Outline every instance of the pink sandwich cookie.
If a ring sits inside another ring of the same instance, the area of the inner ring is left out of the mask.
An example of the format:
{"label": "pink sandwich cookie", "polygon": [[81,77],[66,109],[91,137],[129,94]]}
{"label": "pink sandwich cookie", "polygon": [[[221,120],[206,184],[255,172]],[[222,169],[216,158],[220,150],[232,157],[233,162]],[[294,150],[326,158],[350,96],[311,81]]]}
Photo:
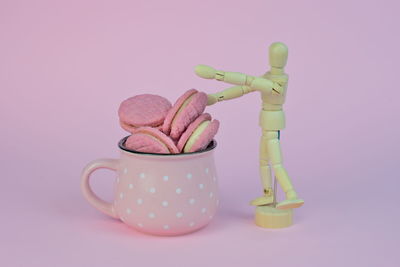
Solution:
{"label": "pink sandwich cookie", "polygon": [[178,140],[182,133],[185,131],[189,124],[193,122],[199,115],[203,113],[207,104],[207,96],[204,92],[199,92],[195,89],[189,90],[179,98],[171,109],[169,110],[167,115],[166,115],[162,130],[166,134],[170,136],[173,140]]}
{"label": "pink sandwich cookie", "polygon": [[147,94],[142,94],[127,99],[123,101],[120,105],[118,112],[121,127],[128,132],[132,133],[139,127],[147,126],[159,128],[161,129],[165,118],[168,112],[172,106],[170,102],[165,98],[157,95]]}
{"label": "pink sandwich cookie", "polygon": [[175,154],[179,153],[179,151],[172,139],[159,130],[155,128],[149,127],[141,127],[137,128],[131,136],[129,136],[125,143],[125,148],[136,151],[148,153],[165,154]]}
{"label": "pink sandwich cookie", "polygon": [[190,124],[180,138],[178,142],[177,146],[180,152],[189,153],[198,151],[206,148],[213,139],[218,131],[219,125],[219,121],[215,120],[211,121],[211,114],[205,113],[201,115]]}
{"label": "pink sandwich cookie", "polygon": [[[121,127],[122,128],[128,132],[133,133],[138,129],[138,127],[130,125],[127,124],[122,122],[122,121],[119,122]],[[162,125],[158,125],[160,126],[152,127],[156,129],[157,129],[161,131],[162,129]]]}

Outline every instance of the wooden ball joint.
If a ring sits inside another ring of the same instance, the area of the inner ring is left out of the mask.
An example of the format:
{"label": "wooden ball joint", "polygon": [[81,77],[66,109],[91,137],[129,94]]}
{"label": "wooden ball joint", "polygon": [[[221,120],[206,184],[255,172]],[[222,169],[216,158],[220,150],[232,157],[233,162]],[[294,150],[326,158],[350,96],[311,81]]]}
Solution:
{"label": "wooden ball joint", "polygon": [[[255,221],[256,225],[266,228],[280,228],[289,227],[293,222],[293,209],[303,205],[304,201],[298,197],[287,172],[283,165],[282,154],[280,146],[280,131],[285,128],[285,117],[283,109],[287,90],[288,76],[283,70],[286,65],[288,54],[288,50],[286,45],[277,41],[269,47],[269,58],[270,70],[261,76],[253,76],[237,72],[228,72],[221,70],[217,70],[209,66],[203,65],[196,66],[195,72],[199,77],[207,79],[213,79],[225,82],[234,86],[213,94],[208,94],[208,105],[213,105],[215,103],[240,97],[248,93],[258,91],[261,93],[262,106],[259,117],[259,124],[261,128],[261,134],[259,156],[260,175],[264,190],[264,194],[251,201],[250,204],[256,206],[255,217]],[[285,194],[285,199],[277,203],[276,186],[272,188],[272,172]]]}

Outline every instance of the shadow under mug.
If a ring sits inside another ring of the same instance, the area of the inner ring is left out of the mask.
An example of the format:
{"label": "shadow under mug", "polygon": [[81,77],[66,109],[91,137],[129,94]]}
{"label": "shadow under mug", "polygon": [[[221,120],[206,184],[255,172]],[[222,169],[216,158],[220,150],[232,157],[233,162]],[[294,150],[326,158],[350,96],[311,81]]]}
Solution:
{"label": "shadow under mug", "polygon": [[[107,215],[121,220],[126,224],[141,232],[157,235],[177,235],[186,234],[200,229],[208,224],[215,214],[219,203],[218,194],[217,177],[213,152],[217,144],[214,139],[206,149],[198,152],[179,154],[156,154],[139,152],[130,150],[125,147],[125,142],[128,136],[119,141],[120,159],[100,159],[92,161],[84,168],[81,179],[81,187],[83,194],[90,204]],[[101,168],[109,169],[116,172],[114,202],[109,203],[99,198],[92,190],[89,183],[90,175],[96,170]]]}

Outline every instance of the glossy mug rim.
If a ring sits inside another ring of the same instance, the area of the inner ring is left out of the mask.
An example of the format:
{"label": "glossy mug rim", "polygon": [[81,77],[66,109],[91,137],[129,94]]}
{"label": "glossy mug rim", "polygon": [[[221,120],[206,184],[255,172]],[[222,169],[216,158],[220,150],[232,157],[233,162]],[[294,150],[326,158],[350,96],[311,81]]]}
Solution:
{"label": "glossy mug rim", "polygon": [[123,138],[118,142],[118,147],[122,150],[129,153],[141,155],[156,156],[168,157],[172,157],[190,155],[202,154],[213,150],[217,147],[217,143],[215,139],[213,139],[207,147],[206,149],[200,151],[184,153],[171,154],[157,153],[153,153],[143,152],[131,150],[125,147],[125,143],[128,137],[130,136],[127,136]]}

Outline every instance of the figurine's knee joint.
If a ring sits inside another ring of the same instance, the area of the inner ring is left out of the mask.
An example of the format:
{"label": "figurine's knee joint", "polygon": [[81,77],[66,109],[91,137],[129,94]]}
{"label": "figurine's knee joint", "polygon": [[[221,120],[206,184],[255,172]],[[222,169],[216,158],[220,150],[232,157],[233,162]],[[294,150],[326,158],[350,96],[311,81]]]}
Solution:
{"label": "figurine's knee joint", "polygon": [[264,189],[264,194],[267,196],[272,196],[273,194],[273,189],[270,187]]}
{"label": "figurine's knee joint", "polygon": [[282,166],[281,162],[277,163],[272,164],[272,167],[274,171],[281,170],[279,169],[283,169],[283,164]]}

